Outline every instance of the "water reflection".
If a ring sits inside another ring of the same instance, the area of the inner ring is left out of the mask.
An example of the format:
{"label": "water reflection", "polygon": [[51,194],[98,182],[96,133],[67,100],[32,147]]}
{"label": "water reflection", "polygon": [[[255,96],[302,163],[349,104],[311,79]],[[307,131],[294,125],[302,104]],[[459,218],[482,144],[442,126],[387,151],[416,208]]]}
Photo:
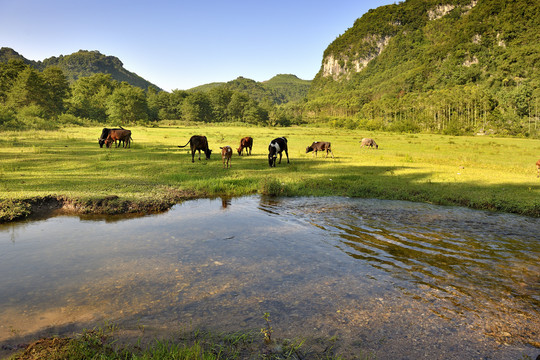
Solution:
{"label": "water reflection", "polygon": [[[238,199],[197,200],[184,203],[163,214],[123,219],[60,217],[40,221],[5,225],[0,228],[0,342],[13,340],[15,334],[38,334],[54,324],[56,332],[69,331],[76,324],[89,327],[104,319],[115,321],[125,328],[137,328],[140,324],[164,332],[173,332],[185,326],[228,330],[261,328],[261,314],[269,311],[279,336],[339,336],[343,352],[369,351],[381,358],[426,358],[467,358],[477,357],[510,358],[517,354],[533,354],[540,329],[539,313],[540,275],[538,237],[539,219],[401,202],[336,198],[306,198],[284,199],[250,197]],[[511,343],[502,351],[497,346],[501,343]]]}

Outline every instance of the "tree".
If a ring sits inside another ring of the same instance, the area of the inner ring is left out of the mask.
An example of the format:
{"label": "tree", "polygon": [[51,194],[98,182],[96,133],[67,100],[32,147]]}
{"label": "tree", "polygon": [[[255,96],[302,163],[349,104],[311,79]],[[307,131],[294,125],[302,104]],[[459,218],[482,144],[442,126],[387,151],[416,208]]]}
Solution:
{"label": "tree", "polygon": [[42,76],[45,93],[44,106],[47,112],[51,116],[57,116],[63,113],[65,109],[64,102],[67,100],[70,93],[70,89],[69,84],[62,70],[57,67],[47,67],[40,76]]}
{"label": "tree", "polygon": [[231,120],[236,121],[243,121],[244,112],[245,106],[249,103],[250,99],[248,95],[238,92],[234,92],[227,108],[227,111]]}
{"label": "tree", "polygon": [[125,82],[122,82],[120,86],[113,91],[107,102],[107,113],[111,120],[120,122],[122,124],[148,120],[148,106],[146,97],[144,91],[140,88],[132,86]]}
{"label": "tree", "polygon": [[68,112],[78,117],[96,120],[102,122],[106,122],[108,118],[107,113],[108,100],[115,88],[119,86],[117,81],[113,80],[110,74],[95,74],[88,77],[81,77],[72,85],[71,89],[72,95],[68,103]]}
{"label": "tree", "polygon": [[22,60],[16,59],[11,59],[6,63],[0,63],[0,103],[5,103],[7,99],[7,94],[12,87],[15,81],[21,72],[28,67]]}
{"label": "tree", "polygon": [[228,116],[228,107],[232,97],[234,91],[221,87],[212,88],[208,93],[209,98],[211,102],[214,120],[218,122],[223,122],[227,120]]}
{"label": "tree", "polygon": [[35,105],[41,107],[45,102],[45,87],[39,73],[34,68],[27,67],[19,73],[7,95],[6,105],[10,108],[17,110],[26,106]]}
{"label": "tree", "polygon": [[191,94],[184,100],[182,109],[183,115],[183,119],[196,122],[200,121],[205,122],[212,122],[212,108],[210,100],[208,96],[204,93],[200,92],[195,93]]}

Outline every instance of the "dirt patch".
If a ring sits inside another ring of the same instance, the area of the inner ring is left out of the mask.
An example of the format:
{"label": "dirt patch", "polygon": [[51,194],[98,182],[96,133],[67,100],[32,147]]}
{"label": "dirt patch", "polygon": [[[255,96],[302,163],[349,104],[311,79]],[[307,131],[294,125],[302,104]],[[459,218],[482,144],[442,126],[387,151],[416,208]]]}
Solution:
{"label": "dirt patch", "polygon": [[66,338],[44,338],[46,339],[41,339],[32,343],[25,348],[25,350],[18,354],[13,357],[14,360],[30,360],[53,359],[64,359],[67,347],[70,343],[72,339]]}

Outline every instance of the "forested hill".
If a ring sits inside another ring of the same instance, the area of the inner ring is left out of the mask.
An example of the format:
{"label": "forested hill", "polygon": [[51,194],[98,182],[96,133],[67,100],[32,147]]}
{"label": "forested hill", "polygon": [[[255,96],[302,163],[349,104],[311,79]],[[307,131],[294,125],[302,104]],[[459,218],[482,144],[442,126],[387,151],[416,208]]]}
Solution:
{"label": "forested hill", "polygon": [[471,132],[491,128],[505,128],[508,133],[526,133],[533,123],[535,129],[539,128],[538,116],[540,109],[540,2],[536,0],[409,0],[371,10],[355,21],[354,25],[328,46],[324,53],[321,68],[312,83],[306,110],[313,117],[324,116],[353,119],[363,122],[362,126],[382,128],[410,126],[421,130],[440,131],[451,128],[457,131]]}
{"label": "forested hill", "polygon": [[91,51],[81,50],[70,55],[61,55],[57,57],[51,57],[41,61],[28,60],[24,56],[19,54],[11,48],[2,47],[0,50],[0,62],[7,62],[11,59],[21,59],[26,63],[41,71],[48,67],[55,66],[61,68],[70,83],[81,77],[90,76],[94,74],[102,73],[111,75],[113,79],[120,82],[125,81],[131,85],[146,89],[150,86],[160,89],[159,88],[143,78],[134,73],[127,70],[123,67],[123,64],[117,57],[104,55],[97,51]]}
{"label": "forested hill", "polygon": [[243,93],[247,95],[258,102],[268,101],[275,104],[283,104],[303,100],[308,94],[311,82],[310,80],[303,80],[292,74],[279,74],[269,80],[261,82],[242,77],[226,82],[216,83],[212,83],[196,87],[189,90],[191,92],[207,92],[217,87],[220,87],[237,92]]}

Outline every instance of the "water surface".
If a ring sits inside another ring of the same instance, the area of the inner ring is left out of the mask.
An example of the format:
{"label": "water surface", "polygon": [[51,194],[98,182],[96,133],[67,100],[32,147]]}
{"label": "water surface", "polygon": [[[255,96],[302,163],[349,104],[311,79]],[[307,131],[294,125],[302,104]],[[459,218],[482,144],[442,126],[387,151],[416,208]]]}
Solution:
{"label": "water surface", "polygon": [[337,338],[337,348],[344,355],[371,355],[379,359],[451,359],[480,358],[499,359],[536,357],[540,350],[540,290],[540,219],[405,202],[340,198],[303,198],[271,199],[248,197],[230,200],[196,200],[177,205],[167,213],[136,218],[59,216],[44,220],[3,225],[0,231],[0,344],[11,344],[24,337],[53,333],[64,334],[99,325],[108,320],[137,335],[143,329],[154,334],[171,335],[190,329],[207,329],[215,331],[257,330],[264,326],[263,313],[269,312],[276,337]]}

